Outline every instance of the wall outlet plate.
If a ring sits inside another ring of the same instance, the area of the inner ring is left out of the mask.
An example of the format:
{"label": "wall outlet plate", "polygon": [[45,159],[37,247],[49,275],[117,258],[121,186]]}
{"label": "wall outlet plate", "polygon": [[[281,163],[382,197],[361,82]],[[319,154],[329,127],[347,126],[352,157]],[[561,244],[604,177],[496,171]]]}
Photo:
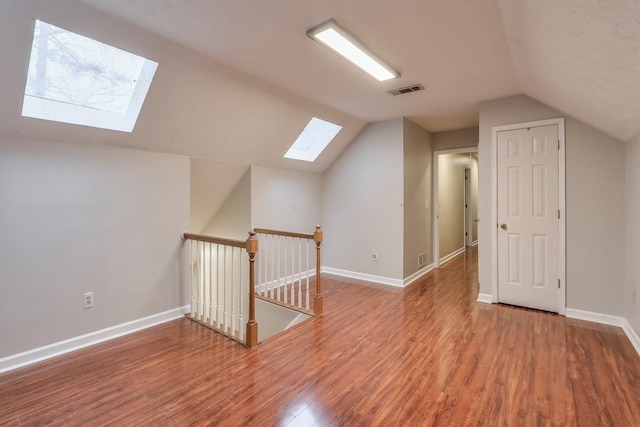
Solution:
{"label": "wall outlet plate", "polygon": [[372,253],[372,261],[378,261],[378,252],[375,250],[373,250]]}
{"label": "wall outlet plate", "polygon": [[94,304],[94,296],[93,292],[85,292],[83,295],[83,308],[87,309],[88,308],[92,308]]}

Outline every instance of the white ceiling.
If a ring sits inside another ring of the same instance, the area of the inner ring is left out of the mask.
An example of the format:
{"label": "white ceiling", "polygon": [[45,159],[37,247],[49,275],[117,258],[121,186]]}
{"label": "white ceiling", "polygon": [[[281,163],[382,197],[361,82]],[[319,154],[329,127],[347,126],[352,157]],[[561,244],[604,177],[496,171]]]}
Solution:
{"label": "white ceiling", "polygon": [[500,0],[506,35],[514,65],[524,93],[548,105],[575,117],[622,141],[628,141],[640,135],[640,0],[616,0],[608,1],[586,0],[538,0],[524,1]]}
{"label": "white ceiling", "polygon": [[[254,164],[323,172],[368,122],[405,116],[429,130],[440,131],[478,125],[478,102],[523,93],[626,141],[640,133],[640,3],[636,0],[321,0],[0,0],[0,27],[7,36],[0,38],[0,134],[71,142],[108,144],[178,154],[236,164]],[[23,118],[20,114],[33,27],[36,18],[155,60],[160,64],[134,132],[129,134]],[[382,83],[377,82],[305,36],[306,29],[332,17],[403,74],[400,79]],[[313,115],[343,125],[343,131],[315,163],[284,160],[282,155]],[[385,91],[414,83],[424,84],[425,91],[394,97]]]}
{"label": "white ceiling", "polygon": [[[261,1],[239,0],[135,0],[82,0],[83,2],[178,42],[227,65],[312,100],[369,122],[404,116],[432,131],[469,127],[477,124],[477,102],[521,93],[504,36],[499,8],[496,0],[348,0],[275,0]],[[382,83],[376,81],[304,35],[306,30],[328,19],[334,18],[402,74],[402,78]],[[394,98],[385,91],[421,82],[428,90]]]}

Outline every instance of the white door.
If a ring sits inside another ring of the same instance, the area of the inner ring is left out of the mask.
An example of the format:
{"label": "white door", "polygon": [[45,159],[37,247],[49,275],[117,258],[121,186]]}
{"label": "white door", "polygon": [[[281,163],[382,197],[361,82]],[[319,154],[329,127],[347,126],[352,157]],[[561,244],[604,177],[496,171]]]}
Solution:
{"label": "white door", "polygon": [[555,312],[559,312],[559,214],[558,129],[557,125],[552,125],[499,132],[498,137],[498,280],[498,298],[500,302]]}

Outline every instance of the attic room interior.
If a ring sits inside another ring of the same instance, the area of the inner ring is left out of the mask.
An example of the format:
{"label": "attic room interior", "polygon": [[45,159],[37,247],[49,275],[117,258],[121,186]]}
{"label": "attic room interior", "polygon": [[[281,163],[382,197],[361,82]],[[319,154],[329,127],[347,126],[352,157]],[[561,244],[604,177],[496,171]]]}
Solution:
{"label": "attic room interior", "polygon": [[[640,4],[634,1],[551,0],[241,1],[205,0],[0,0],[1,54],[0,89],[0,425],[285,425],[640,425],[640,223],[640,79]],[[332,50],[332,39],[364,60],[365,66]]]}

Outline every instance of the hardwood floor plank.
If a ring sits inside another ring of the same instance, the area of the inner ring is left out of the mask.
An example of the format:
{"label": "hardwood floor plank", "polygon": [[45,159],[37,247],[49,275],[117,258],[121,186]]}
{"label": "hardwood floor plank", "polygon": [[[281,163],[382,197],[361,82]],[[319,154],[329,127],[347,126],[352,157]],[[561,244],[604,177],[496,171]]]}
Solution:
{"label": "hardwood floor plank", "polygon": [[327,275],[324,282],[325,316],[307,321],[251,350],[185,318],[22,369],[0,375],[0,425],[124,425],[147,426],[170,425],[332,426],[529,425],[640,425],[640,359],[620,328],[593,324],[533,310],[474,302],[477,296],[477,248],[473,248],[403,290]]}

